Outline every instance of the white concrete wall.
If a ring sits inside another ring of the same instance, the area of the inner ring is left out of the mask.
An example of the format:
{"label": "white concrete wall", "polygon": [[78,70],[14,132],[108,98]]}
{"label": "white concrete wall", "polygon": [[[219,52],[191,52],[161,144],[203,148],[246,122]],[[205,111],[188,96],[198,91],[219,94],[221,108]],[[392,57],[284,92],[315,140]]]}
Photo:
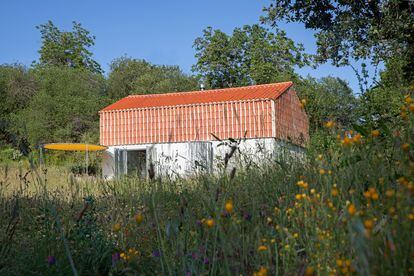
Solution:
{"label": "white concrete wall", "polygon": [[234,167],[243,167],[250,166],[254,164],[260,165],[281,155],[287,154],[290,156],[300,157],[303,151],[302,148],[271,138],[263,138],[261,139],[250,139],[240,140],[235,143],[228,141],[222,142],[218,141],[204,142],[171,143],[112,146],[108,148],[103,157],[103,177],[110,179],[114,177],[115,173],[115,161],[114,157],[115,149],[126,150],[147,150],[147,167],[151,161],[155,166],[155,171],[157,176],[167,177],[186,176],[193,174],[200,171],[211,172],[218,172],[224,168],[224,161],[226,153],[230,153],[232,146],[238,146],[227,167],[228,171]]}

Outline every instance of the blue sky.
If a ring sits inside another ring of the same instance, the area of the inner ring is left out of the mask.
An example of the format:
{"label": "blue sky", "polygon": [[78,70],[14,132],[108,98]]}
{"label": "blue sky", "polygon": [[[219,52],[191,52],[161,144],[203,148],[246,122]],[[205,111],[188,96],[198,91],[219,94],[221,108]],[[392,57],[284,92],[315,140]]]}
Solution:
{"label": "blue sky", "polygon": [[[253,24],[259,22],[259,17],[263,15],[262,8],[268,5],[269,1],[239,0],[208,0],[144,1],[74,0],[70,1],[58,0],[45,0],[41,1],[25,0],[1,1],[0,8],[0,63],[10,63],[19,62],[29,66],[33,61],[38,59],[38,50],[40,46],[40,35],[35,26],[51,20],[61,29],[71,30],[73,20],[79,22],[87,29],[96,36],[96,43],[92,50],[95,59],[100,63],[104,70],[108,72],[110,62],[115,58],[125,55],[132,57],[145,59],[156,64],[178,65],[187,73],[191,73],[191,67],[195,62],[193,44],[194,39],[202,34],[202,30],[208,26],[230,33],[234,28],[247,24]],[[348,81],[353,90],[358,93],[358,83],[355,75],[350,67],[337,68],[327,64],[314,69],[310,68],[304,68],[297,70],[301,75],[309,75],[318,78],[329,75],[338,76]],[[282,25],[289,36],[297,42],[303,43],[308,53],[315,53],[315,40],[311,31],[305,29],[299,24]]]}

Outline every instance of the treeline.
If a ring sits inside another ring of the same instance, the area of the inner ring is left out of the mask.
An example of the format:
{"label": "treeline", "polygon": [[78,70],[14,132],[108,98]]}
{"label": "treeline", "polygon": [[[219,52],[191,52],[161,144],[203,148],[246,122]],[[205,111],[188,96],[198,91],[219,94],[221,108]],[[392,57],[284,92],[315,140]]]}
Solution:
{"label": "treeline", "polygon": [[[319,147],[324,145],[324,125],[328,120],[345,129],[367,125],[372,128],[396,123],[396,117],[401,112],[399,103],[405,94],[410,93],[413,82],[414,34],[413,4],[403,4],[398,1],[371,1],[367,3],[340,3],[343,9],[337,9],[328,1],[318,5],[300,1],[275,2],[266,8],[260,24],[248,25],[235,29],[230,35],[208,26],[194,42],[196,62],[192,68],[193,75],[185,74],[178,66],[156,65],[138,58],[122,57],[113,60],[106,75],[89,48],[94,45],[95,37],[75,21],[71,31],[60,30],[50,21],[37,27],[40,33],[42,44],[39,50],[40,58],[29,67],[19,64],[0,64],[0,147],[15,147],[25,154],[32,148],[46,142],[98,142],[99,135],[98,122],[98,111],[105,106],[127,95],[198,90],[201,83],[207,88],[221,88],[293,80],[303,104],[310,116],[312,144]],[[338,66],[348,66],[352,60],[368,61],[374,64],[385,64],[378,80],[369,75],[364,64],[359,68],[355,68],[360,84],[360,96],[356,97],[345,80],[328,76],[320,79],[299,76],[295,69],[304,66],[314,66],[316,71],[318,65],[329,61]],[[316,31],[317,53],[312,55],[306,53],[304,47],[291,39],[277,25],[282,21],[303,23],[306,28]],[[370,78],[375,85],[368,86]]]}

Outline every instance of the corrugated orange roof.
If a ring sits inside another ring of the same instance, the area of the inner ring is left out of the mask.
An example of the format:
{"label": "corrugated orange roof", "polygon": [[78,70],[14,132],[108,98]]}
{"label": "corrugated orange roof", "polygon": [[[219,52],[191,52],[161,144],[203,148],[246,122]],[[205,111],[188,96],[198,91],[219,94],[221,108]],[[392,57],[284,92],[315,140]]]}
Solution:
{"label": "corrugated orange roof", "polygon": [[132,95],[126,97],[108,106],[100,111],[105,111],[142,108],[152,107],[171,106],[208,103],[216,102],[239,101],[243,100],[266,99],[276,99],[294,84],[291,82],[283,82],[281,83],[276,83],[250,86],[233,88],[219,89],[199,91],[183,92],[179,92],[162,94]]}

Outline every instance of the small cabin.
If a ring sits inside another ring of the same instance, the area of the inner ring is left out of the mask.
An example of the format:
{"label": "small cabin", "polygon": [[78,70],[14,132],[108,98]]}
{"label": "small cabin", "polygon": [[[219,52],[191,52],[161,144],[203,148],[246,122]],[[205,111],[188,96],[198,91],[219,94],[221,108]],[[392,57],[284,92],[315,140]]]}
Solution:
{"label": "small cabin", "polygon": [[229,155],[233,147],[237,149],[232,166],[243,166],[242,161],[250,158],[254,162],[274,157],[283,151],[295,154],[301,152],[309,139],[309,128],[308,117],[301,105],[292,82],[276,83],[233,88],[143,95],[130,95],[108,106],[99,112],[100,118],[100,144],[108,147],[103,158],[103,176],[108,179],[122,175],[137,175],[141,177],[147,177],[149,167],[153,167],[156,174],[169,176],[180,175],[190,175],[198,171],[214,172],[222,167],[223,161]]}

